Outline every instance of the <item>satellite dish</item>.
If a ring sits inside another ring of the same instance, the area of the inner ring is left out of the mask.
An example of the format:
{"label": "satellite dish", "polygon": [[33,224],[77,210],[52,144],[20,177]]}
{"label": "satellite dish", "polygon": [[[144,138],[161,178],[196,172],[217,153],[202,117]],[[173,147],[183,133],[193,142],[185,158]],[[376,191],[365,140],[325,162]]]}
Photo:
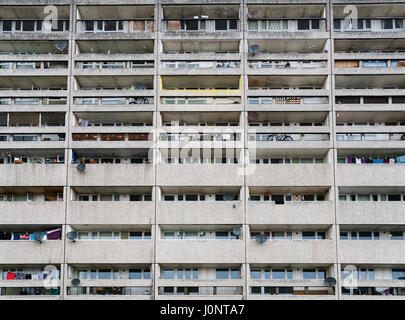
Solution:
{"label": "satellite dish", "polygon": [[332,277],[328,277],[330,278],[326,278],[324,281],[325,286],[330,286],[332,287],[336,285],[336,279]]}
{"label": "satellite dish", "polygon": [[259,52],[259,45],[251,45],[253,46],[249,46],[248,51],[249,55],[254,56]]}
{"label": "satellite dish", "polygon": [[34,233],[34,240],[40,242],[38,243],[42,243],[43,237],[44,239],[44,234],[41,232],[38,232]]}
{"label": "satellite dish", "polygon": [[75,241],[78,237],[78,233],[76,231],[72,231],[67,233],[67,238],[72,241],[75,242]]}
{"label": "satellite dish", "polygon": [[60,41],[56,43],[55,46],[59,51],[63,51],[67,46],[67,42],[65,41]]}
{"label": "satellite dish", "polygon": [[80,279],[72,279],[71,284],[72,282],[72,285],[76,286],[80,284]]}
{"label": "satellite dish", "polygon": [[77,166],[77,170],[80,172],[84,172],[86,167],[86,166],[85,162],[80,162]]}
{"label": "satellite dish", "polygon": [[248,112],[248,120],[251,121],[257,121],[259,117],[259,113],[255,111],[253,112]]}
{"label": "satellite dish", "polygon": [[238,237],[242,232],[242,228],[240,227],[235,227],[232,232],[233,234],[234,235]]}
{"label": "satellite dish", "polygon": [[257,235],[256,238],[256,242],[257,242],[261,244],[266,242],[267,240],[267,236],[264,234],[259,234],[261,235]]}
{"label": "satellite dish", "polygon": [[232,194],[224,194],[223,199],[226,201],[230,201],[234,200],[234,195]]}

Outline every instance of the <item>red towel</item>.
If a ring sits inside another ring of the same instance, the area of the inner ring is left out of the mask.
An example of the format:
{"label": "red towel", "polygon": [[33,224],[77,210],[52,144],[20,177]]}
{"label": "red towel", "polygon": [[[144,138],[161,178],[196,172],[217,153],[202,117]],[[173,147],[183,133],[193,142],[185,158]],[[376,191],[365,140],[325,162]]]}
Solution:
{"label": "red towel", "polygon": [[15,280],[16,274],[17,273],[8,272],[6,276],[6,280]]}

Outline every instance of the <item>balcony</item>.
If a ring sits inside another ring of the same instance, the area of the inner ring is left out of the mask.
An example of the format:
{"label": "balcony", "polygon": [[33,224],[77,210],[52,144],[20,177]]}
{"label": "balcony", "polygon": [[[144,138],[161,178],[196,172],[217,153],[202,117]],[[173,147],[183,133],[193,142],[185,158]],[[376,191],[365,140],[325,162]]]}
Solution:
{"label": "balcony", "polygon": [[63,241],[59,240],[47,240],[40,243],[36,241],[21,241],[0,241],[0,252],[2,252],[0,259],[0,264],[60,264],[64,262],[64,256]]}
{"label": "balcony", "polygon": [[38,202],[0,202],[1,220],[1,224],[18,225],[47,225],[56,224],[60,225],[64,223],[65,209],[65,203],[61,201]]}
{"label": "balcony", "polygon": [[[152,142],[151,137],[148,132],[140,133],[127,133],[121,132],[123,133],[72,133],[72,138],[71,147],[76,149],[97,148],[105,148],[109,149],[113,148],[127,148],[131,146],[137,148],[147,148],[151,147]],[[79,128],[75,130],[80,131]]]}
{"label": "balcony", "polygon": [[[244,259],[244,241],[240,240],[157,240],[157,263],[188,263],[192,264],[207,263],[214,263],[218,264],[223,263],[243,263]],[[182,251],[182,255],[177,254]]]}
{"label": "balcony", "polygon": [[154,185],[154,170],[153,165],[143,164],[87,164],[84,172],[80,172],[76,169],[77,165],[70,165],[69,172],[69,184],[75,186],[141,186]]}
{"label": "balcony", "polygon": [[212,202],[173,202],[161,201],[157,203],[157,224],[202,224],[200,225],[208,224],[243,224],[243,205],[240,201],[218,202],[220,201]]}
{"label": "balcony", "polygon": [[332,147],[332,144],[329,133],[323,133],[329,130],[328,128],[321,130],[317,129],[317,130],[310,129],[311,133],[299,132],[280,132],[248,134],[248,145],[250,150],[255,148],[260,149],[272,148],[274,150],[279,149],[307,149],[311,148],[316,149],[328,149]]}
{"label": "balcony", "polygon": [[66,184],[66,167],[62,164],[8,164],[4,165],[0,165],[0,185],[5,186],[62,186]]}
{"label": "balcony", "polygon": [[77,36],[80,38],[101,39],[109,40],[113,34],[115,38],[122,39],[126,39],[143,38],[147,37],[152,38],[154,30],[154,6],[148,5],[122,5],[114,6],[114,10],[111,10],[111,6],[101,5],[96,6],[80,5],[77,8],[77,15],[78,17],[76,27]]}
{"label": "balcony", "polygon": [[324,4],[315,3],[310,5],[295,4],[291,7],[284,4],[261,5],[255,4],[249,4],[247,13],[248,19],[246,28],[249,33],[250,38],[268,36],[272,37],[276,34],[284,34],[285,37],[289,37],[288,33],[295,33],[293,37],[314,37],[312,36],[323,37],[315,34],[321,32],[325,33],[327,31],[326,26],[326,9]]}
{"label": "balcony", "polygon": [[164,5],[162,8],[163,13],[162,26],[162,39],[184,39],[190,36],[191,38],[203,36],[206,40],[208,38],[217,39],[220,37],[228,38],[233,37],[239,37],[240,26],[239,25],[239,6],[235,5],[207,5],[203,6],[185,5]]}
{"label": "balcony", "polygon": [[[68,206],[67,223],[71,225],[134,225],[141,225],[152,224],[154,220],[154,203],[151,201],[136,202],[122,201],[107,202],[109,201],[98,202],[71,201]],[[113,211],[114,215],[111,214]]]}
{"label": "balcony", "polygon": [[95,263],[133,263],[152,263],[153,259],[153,241],[149,240],[80,240],[75,242],[68,241],[66,245],[66,262],[71,264],[74,263],[80,264]]}
{"label": "balcony", "polygon": [[[30,134],[26,133],[19,134],[16,133],[12,134],[0,134],[0,146],[5,149],[30,149],[34,148],[41,149],[48,149],[52,148],[57,149],[62,149],[66,147],[65,137],[65,133],[52,133],[36,134],[34,133]],[[55,129],[51,130],[55,132]]]}
{"label": "balcony", "polygon": [[358,240],[339,240],[339,261],[343,264],[404,264],[405,260],[404,256],[399,254],[405,250],[405,242],[400,240],[366,240],[362,241]]}
{"label": "balcony", "polygon": [[405,173],[400,164],[386,164],[362,164],[358,165],[344,164],[337,164],[336,169],[336,185],[343,186],[402,186],[405,179]]}
{"label": "balcony", "polygon": [[336,206],[337,210],[337,223],[341,225],[362,225],[360,224],[369,225],[394,225],[396,224],[405,225],[405,217],[402,202],[354,202],[338,201]]}
{"label": "balcony", "polygon": [[331,177],[332,167],[330,164],[325,163],[323,164],[314,164],[310,165],[300,164],[267,164],[269,165],[252,164],[254,173],[247,176],[246,181],[247,185],[252,186],[304,186],[332,186],[332,175]]}
{"label": "balcony", "polygon": [[248,259],[248,263],[296,263],[329,264],[335,263],[336,259],[336,250],[335,241],[331,240],[270,240],[263,244],[260,244],[253,240],[249,240],[247,249]]}
{"label": "balcony", "polygon": [[[400,149],[404,147],[405,134],[399,129],[392,127],[393,129],[386,130],[389,132],[375,132],[377,130],[367,129],[362,131],[362,129],[355,131],[352,129],[350,129],[350,133],[345,129],[343,128],[336,131],[340,132],[336,134],[336,147],[344,149],[380,149],[389,148],[393,149],[397,148]],[[365,131],[372,131],[368,133],[362,133]]]}
{"label": "balcony", "polygon": [[277,205],[272,202],[261,202],[249,201],[247,205],[247,223],[260,225],[261,224],[277,225],[298,224],[308,224],[313,225],[317,224],[324,225],[330,225],[334,223],[334,218],[333,201],[301,202],[298,203],[294,202],[287,202],[283,205]]}
{"label": "balcony", "polygon": [[214,185],[223,186],[239,186],[243,184],[243,170],[242,165],[232,164],[195,164],[185,165],[167,164],[169,165],[159,164],[157,168],[157,184],[164,186],[216,186]]}

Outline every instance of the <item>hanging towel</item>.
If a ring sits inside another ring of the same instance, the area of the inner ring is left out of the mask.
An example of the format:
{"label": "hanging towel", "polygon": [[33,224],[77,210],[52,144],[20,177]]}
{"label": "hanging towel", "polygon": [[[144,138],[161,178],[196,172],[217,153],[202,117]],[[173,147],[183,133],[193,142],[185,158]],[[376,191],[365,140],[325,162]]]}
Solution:
{"label": "hanging towel", "polygon": [[8,272],[6,276],[6,280],[15,280],[16,276],[16,273]]}
{"label": "hanging towel", "polygon": [[54,229],[56,230],[49,231],[46,233],[47,237],[47,240],[60,240],[61,238],[61,230],[60,228],[58,229]]}

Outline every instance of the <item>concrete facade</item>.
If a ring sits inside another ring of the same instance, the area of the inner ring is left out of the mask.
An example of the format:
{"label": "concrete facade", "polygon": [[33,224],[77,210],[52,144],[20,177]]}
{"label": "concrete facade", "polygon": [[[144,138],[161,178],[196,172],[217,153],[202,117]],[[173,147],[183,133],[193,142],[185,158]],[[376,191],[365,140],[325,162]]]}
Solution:
{"label": "concrete facade", "polygon": [[[137,0],[40,0],[34,1],[0,0],[0,299],[249,299],[405,299],[405,165],[397,159],[405,154],[405,4],[399,0],[276,0]],[[61,228],[61,240],[17,240],[37,232],[47,232]],[[56,281],[50,286],[44,278],[48,266],[53,266]],[[77,169],[81,157],[87,162],[83,173]],[[76,232],[76,239],[68,239],[69,232]],[[259,234],[267,236],[264,244],[259,241]],[[333,278],[337,284],[328,284],[324,279]]]}

